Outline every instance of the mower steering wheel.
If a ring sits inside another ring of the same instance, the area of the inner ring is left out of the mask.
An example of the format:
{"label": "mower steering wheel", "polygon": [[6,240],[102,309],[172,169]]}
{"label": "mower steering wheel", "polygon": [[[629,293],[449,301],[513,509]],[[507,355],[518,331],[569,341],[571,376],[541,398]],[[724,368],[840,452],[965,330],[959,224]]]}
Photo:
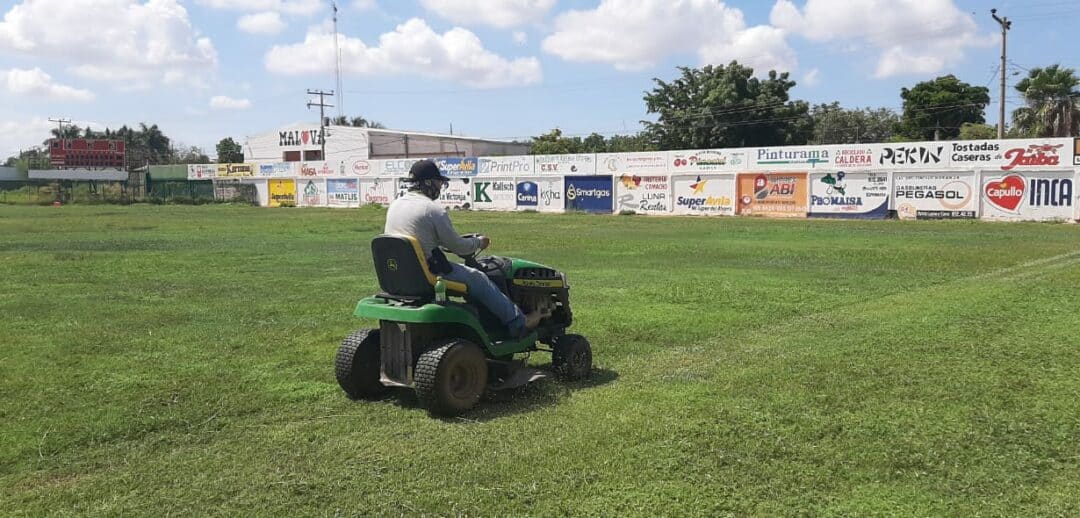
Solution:
{"label": "mower steering wheel", "polygon": [[[471,254],[461,255],[460,256],[464,261],[465,265],[471,268],[478,269],[482,268],[476,260],[477,256],[482,249],[477,250]],[[461,236],[464,238],[476,238],[481,237],[481,234],[465,234]]]}

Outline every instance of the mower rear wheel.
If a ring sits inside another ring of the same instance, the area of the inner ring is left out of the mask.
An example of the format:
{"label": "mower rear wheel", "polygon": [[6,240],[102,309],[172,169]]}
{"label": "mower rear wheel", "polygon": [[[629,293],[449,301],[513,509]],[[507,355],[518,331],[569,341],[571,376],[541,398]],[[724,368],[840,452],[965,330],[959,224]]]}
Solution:
{"label": "mower rear wheel", "polygon": [[562,335],[554,340],[552,347],[552,366],[557,375],[568,380],[580,380],[586,378],[591,374],[592,366],[592,360],[591,345],[585,337],[574,334]]}
{"label": "mower rear wheel", "polygon": [[387,390],[380,381],[380,331],[376,329],[362,329],[354,332],[344,339],[337,353],[335,365],[335,372],[338,383],[347,395],[353,399],[372,398],[382,394]]}
{"label": "mower rear wheel", "polygon": [[468,411],[480,400],[486,388],[488,373],[488,367],[484,353],[479,346],[466,340],[455,339],[433,347],[421,355],[416,366],[414,379],[416,392],[421,403],[433,414],[445,416],[456,416]]}

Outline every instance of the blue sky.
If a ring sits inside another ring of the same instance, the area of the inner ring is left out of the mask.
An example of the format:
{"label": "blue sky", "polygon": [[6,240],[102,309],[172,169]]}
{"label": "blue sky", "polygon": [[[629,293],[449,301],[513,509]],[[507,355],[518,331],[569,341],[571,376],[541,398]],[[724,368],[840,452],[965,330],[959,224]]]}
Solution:
{"label": "blue sky", "polygon": [[[739,61],[790,70],[798,82],[792,95],[815,103],[837,101],[844,105],[900,108],[899,88],[948,73],[990,89],[995,102],[987,111],[988,121],[996,122],[998,30],[988,11],[992,6],[1015,21],[1010,36],[1010,73],[1053,63],[1080,67],[1080,41],[1072,35],[1080,19],[1080,3],[1062,0],[1001,1],[951,0],[440,0],[340,0],[339,43],[342,49],[345,114],[364,116],[398,129],[454,133],[493,138],[526,138],[559,126],[566,134],[633,132],[647,116],[642,98],[653,77],[673,78],[676,66]],[[335,89],[329,0],[8,0],[0,2],[0,154],[6,156],[46,138],[50,117],[63,117],[100,127],[153,122],[180,143],[201,146],[212,154],[215,142],[228,135],[238,139],[301,121],[317,122],[317,112],[306,107],[308,88]],[[1009,91],[1010,110],[1020,101]]]}

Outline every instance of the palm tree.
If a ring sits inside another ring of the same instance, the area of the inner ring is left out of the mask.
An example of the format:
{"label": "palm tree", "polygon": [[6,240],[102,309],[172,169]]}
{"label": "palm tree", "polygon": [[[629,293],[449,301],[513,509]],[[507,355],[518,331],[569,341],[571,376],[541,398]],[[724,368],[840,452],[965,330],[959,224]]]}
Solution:
{"label": "palm tree", "polygon": [[1013,112],[1013,122],[1020,133],[1032,137],[1065,137],[1077,135],[1080,130],[1080,92],[1077,88],[1080,84],[1080,79],[1076,75],[1074,69],[1061,67],[1057,64],[1044,68],[1035,68],[1030,70],[1028,76],[1016,84],[1016,89],[1021,92],[1027,104]]}

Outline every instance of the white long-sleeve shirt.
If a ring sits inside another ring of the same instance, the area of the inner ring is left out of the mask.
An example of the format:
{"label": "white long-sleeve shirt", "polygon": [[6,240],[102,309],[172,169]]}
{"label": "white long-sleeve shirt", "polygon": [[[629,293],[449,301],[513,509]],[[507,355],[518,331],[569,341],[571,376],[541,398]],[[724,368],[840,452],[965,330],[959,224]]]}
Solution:
{"label": "white long-sleeve shirt", "polygon": [[441,246],[458,255],[466,255],[477,251],[481,245],[480,238],[465,238],[460,236],[452,225],[447,209],[420,193],[410,191],[403,196],[394,200],[389,207],[383,233],[408,235],[418,239],[426,258],[430,258],[432,251],[437,247]]}

